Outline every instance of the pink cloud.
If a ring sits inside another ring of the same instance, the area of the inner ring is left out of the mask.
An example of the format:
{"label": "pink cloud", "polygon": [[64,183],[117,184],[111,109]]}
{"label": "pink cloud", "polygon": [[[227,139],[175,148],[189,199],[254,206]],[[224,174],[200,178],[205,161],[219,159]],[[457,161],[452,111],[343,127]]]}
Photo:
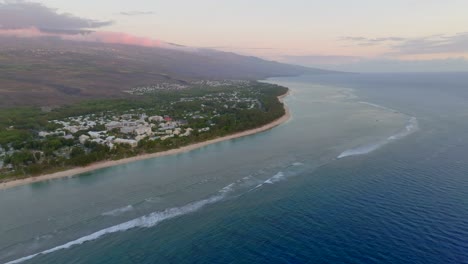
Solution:
{"label": "pink cloud", "polygon": [[0,29],[0,36],[7,36],[26,37],[38,37],[47,35],[51,35],[50,34],[46,34],[42,32],[36,28],[25,28],[21,29]]}
{"label": "pink cloud", "polygon": [[23,37],[27,38],[30,37],[34,37],[53,36],[68,40],[83,41],[92,42],[109,43],[131,45],[143,46],[148,47],[159,47],[164,46],[163,42],[155,39],[144,37],[135,36],[130,34],[118,32],[99,31],[80,34],[71,35],[67,34],[62,34],[50,32],[44,32],[36,28],[25,28],[23,29],[11,29],[7,30],[3,29],[0,29],[0,36],[10,36]]}
{"label": "pink cloud", "polygon": [[64,36],[63,38],[74,40],[107,43],[113,43],[118,44],[133,45],[149,47],[160,47],[163,43],[159,40],[151,39],[151,38],[135,36],[127,33],[116,32],[98,31],[99,32],[94,32],[87,34],[82,35]]}

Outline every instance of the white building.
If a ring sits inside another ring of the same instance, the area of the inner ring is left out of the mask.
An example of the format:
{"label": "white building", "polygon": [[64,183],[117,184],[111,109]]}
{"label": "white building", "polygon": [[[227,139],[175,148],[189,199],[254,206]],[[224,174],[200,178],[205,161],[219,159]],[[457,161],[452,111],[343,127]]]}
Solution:
{"label": "white building", "polygon": [[79,137],[79,141],[82,145],[83,144],[88,140],[90,139],[90,137],[86,135],[82,135]]}
{"label": "white building", "polygon": [[62,129],[66,130],[70,131],[69,132],[73,134],[78,132],[80,129],[79,127],[75,126],[67,126]]}
{"label": "white building", "polygon": [[144,135],[142,134],[150,135],[152,134],[152,130],[150,126],[141,126],[137,127],[134,131],[137,135]]}
{"label": "white building", "polygon": [[51,133],[44,131],[42,131],[37,134],[41,137],[45,137],[51,134]]}
{"label": "white building", "polygon": [[134,132],[137,127],[135,126],[123,126],[125,127],[121,127],[120,130],[121,133],[128,134],[134,133]]}
{"label": "white building", "polygon": [[101,132],[89,131],[88,134],[90,137],[95,139],[100,138],[101,134]]}
{"label": "white building", "polygon": [[124,125],[121,122],[113,121],[110,122],[105,125],[105,126],[108,131],[118,128],[120,128]]}
{"label": "white building", "polygon": [[151,122],[160,122],[164,121],[164,118],[161,116],[152,116],[147,119]]}
{"label": "white building", "polygon": [[125,139],[117,138],[114,141],[114,143],[119,144],[128,144],[132,146],[132,147],[136,147],[138,143],[136,140]]}

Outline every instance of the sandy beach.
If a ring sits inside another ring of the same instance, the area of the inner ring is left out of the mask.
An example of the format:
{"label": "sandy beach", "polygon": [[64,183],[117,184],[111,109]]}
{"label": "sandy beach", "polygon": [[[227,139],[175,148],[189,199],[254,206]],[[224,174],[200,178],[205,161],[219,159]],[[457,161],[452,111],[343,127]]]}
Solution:
{"label": "sandy beach", "polygon": [[[0,183],[0,190],[42,181],[44,181],[61,178],[70,177],[83,173],[105,168],[129,163],[137,161],[182,153],[186,152],[212,144],[224,141],[247,136],[266,131],[271,129],[289,120],[291,116],[288,107],[284,104],[285,111],[285,115],[268,124],[254,129],[248,130],[230,135],[213,139],[206,141],[189,145],[179,148],[166,151],[149,154],[146,154],[128,158],[112,161],[105,161],[99,162],[83,167],[79,167],[72,169],[49,174],[48,174],[21,179],[16,179]],[[290,91],[287,93],[277,98],[284,103],[283,98],[289,95]]]}

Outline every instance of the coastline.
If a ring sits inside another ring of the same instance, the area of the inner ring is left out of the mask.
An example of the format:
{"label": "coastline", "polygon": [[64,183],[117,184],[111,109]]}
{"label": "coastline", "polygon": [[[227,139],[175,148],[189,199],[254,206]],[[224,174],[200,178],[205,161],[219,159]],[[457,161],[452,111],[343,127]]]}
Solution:
{"label": "coastline", "polygon": [[1,183],[0,184],[0,191],[11,188],[28,184],[44,181],[56,179],[76,176],[76,175],[100,169],[121,165],[137,161],[178,154],[187,152],[213,144],[229,140],[243,137],[263,132],[271,129],[284,123],[289,120],[291,116],[290,111],[283,99],[290,94],[290,90],[288,88],[288,92],[278,97],[278,100],[282,103],[285,110],[285,114],[279,118],[267,124],[260,127],[213,139],[185,146],[180,148],[154,153],[141,155],[133,157],[116,160],[105,161],[94,163],[84,167],[79,167],[63,171],[20,179],[15,179]]}

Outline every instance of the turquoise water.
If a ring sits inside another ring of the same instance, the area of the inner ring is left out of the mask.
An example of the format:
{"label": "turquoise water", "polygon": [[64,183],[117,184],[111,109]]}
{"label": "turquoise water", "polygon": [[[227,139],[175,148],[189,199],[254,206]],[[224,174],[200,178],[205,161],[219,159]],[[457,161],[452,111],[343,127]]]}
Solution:
{"label": "turquoise water", "polygon": [[268,81],[291,87],[292,94],[285,100],[292,112],[292,120],[265,133],[211,145],[185,154],[137,162],[84,174],[72,178],[49,181],[0,191],[0,263],[301,263],[468,263],[468,102],[468,76],[464,74],[373,74],[369,75],[336,75],[273,79]]}

